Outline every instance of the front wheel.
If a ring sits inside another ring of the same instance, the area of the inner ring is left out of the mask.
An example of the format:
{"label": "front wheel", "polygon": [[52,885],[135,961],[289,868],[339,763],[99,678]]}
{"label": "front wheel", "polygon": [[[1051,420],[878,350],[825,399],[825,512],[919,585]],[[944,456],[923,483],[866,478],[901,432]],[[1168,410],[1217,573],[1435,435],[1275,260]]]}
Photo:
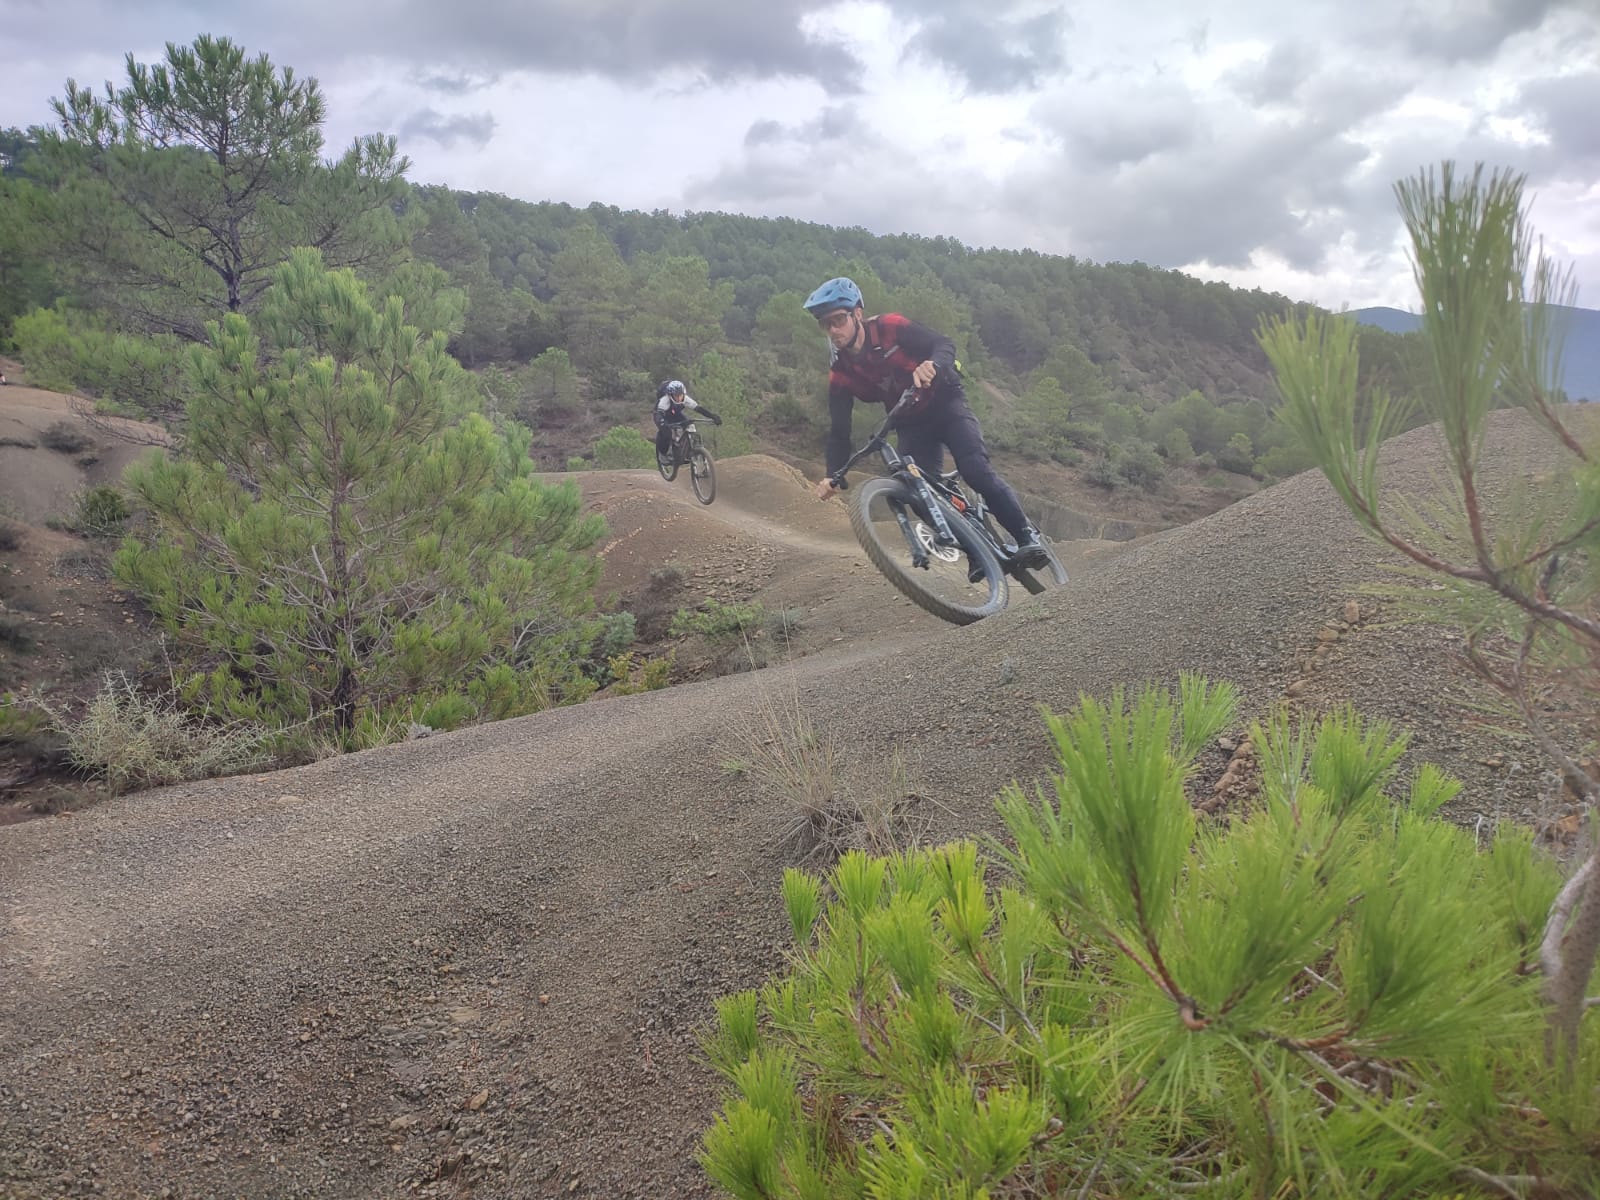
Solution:
{"label": "front wheel", "polygon": [[704,505],[710,505],[715,498],[716,486],[714,468],[710,455],[704,450],[696,448],[690,458],[692,488],[697,499]]}
{"label": "front wheel", "polygon": [[[863,483],[849,512],[854,532],[874,565],[901,591],[923,609],[953,624],[969,624],[1003,610],[1009,598],[1006,577],[993,551],[968,521],[940,498],[934,498],[958,543],[955,547],[938,544],[935,526],[923,514],[919,495],[899,479],[880,477]],[[926,554],[927,567],[915,566],[906,531]]]}

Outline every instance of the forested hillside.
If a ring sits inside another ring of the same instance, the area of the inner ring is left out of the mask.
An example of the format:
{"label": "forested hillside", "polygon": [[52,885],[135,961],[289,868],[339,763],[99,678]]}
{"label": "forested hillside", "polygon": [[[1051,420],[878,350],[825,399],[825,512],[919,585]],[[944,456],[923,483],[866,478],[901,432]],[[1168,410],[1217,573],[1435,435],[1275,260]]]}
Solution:
{"label": "forested hillside", "polygon": [[[101,94],[66,80],[49,127],[0,131],[0,334],[37,387],[86,396],[103,411],[153,422],[168,453],[107,486],[118,520],[95,536],[134,533],[103,566],[162,625],[182,686],[173,704],[246,723],[274,746],[376,745],[415,725],[438,729],[577,700],[627,679],[635,618],[596,594],[600,525],[563,469],[650,467],[647,413],[658,380],[676,376],[723,419],[713,438],[719,458],[762,449],[813,471],[820,455],[827,348],[801,301],[825,277],[854,276],[871,311],[898,310],[954,337],[987,438],[1038,509],[1077,503],[1161,525],[1187,519],[1306,464],[1278,419],[1256,328],[1291,302],[1155,269],[729,214],[652,214],[524,201],[415,184],[396,138],[374,133],[325,154],[326,101],[317,83],[221,37],[202,36],[149,65],[130,60],[125,81]],[[1404,375],[1407,339],[1363,329],[1363,369],[1372,380]]]}
{"label": "forested hillside", "polygon": [[[1304,465],[1270,414],[1274,394],[1254,335],[1262,318],[1290,310],[1291,301],[1140,264],[1101,264],[1046,254],[968,248],[954,239],[872,235],[865,230],[717,213],[631,213],[597,203],[584,209],[406,183],[407,164],[391,139],[365,138],[336,161],[293,164],[299,194],[293,207],[237,187],[221,201],[205,148],[141,143],[100,149],[69,94],[62,116],[78,135],[8,129],[0,139],[6,201],[0,221],[0,324],[41,382],[84,390],[149,416],[177,418],[185,398],[184,344],[200,339],[208,315],[255,309],[285,246],[306,240],[380,287],[408,288],[421,264],[439,267],[463,300],[448,326],[450,351],[479,377],[491,408],[540,430],[533,451],[544,467],[647,464],[638,440],[607,431],[634,422],[658,378],[681,375],[699,398],[730,418],[718,439],[724,454],[760,446],[809,458],[817,448],[826,347],[799,304],[821,279],[846,272],[861,284],[870,310],[897,309],[953,335],[969,377],[995,385],[972,393],[995,447],[1074,466],[1105,487],[1158,487],[1168,466],[1200,461],[1238,471],[1280,476]],[[206,239],[241,217],[255,236],[238,261],[207,268]],[[1399,370],[1402,340],[1373,329],[1362,338],[1368,373],[1387,378]],[[172,215],[200,207],[202,229],[180,230]],[[289,151],[265,141],[249,165]]]}
{"label": "forested hillside", "polygon": [[[1554,329],[1561,341],[1559,383],[1571,401],[1600,401],[1600,310],[1558,304],[1555,308]],[[1388,307],[1371,307],[1352,311],[1350,315],[1364,324],[1396,334],[1411,334],[1421,329],[1421,318],[1417,314]]]}
{"label": "forested hillside", "polygon": [[[1137,482],[1160,474],[1161,460],[1211,453],[1239,471],[1286,444],[1267,414],[1274,394],[1254,334],[1262,318],[1293,307],[1285,297],[1233,288],[1141,264],[1100,264],[1038,253],[972,249],[950,239],[874,235],[862,230],[725,214],[643,214],[594,204],[585,209],[428,187],[412,192],[407,213],[421,224],[414,250],[468,289],[473,301],[454,348],[471,365],[534,360],[532,388],[548,400],[568,365],[584,375],[597,399],[635,395],[660,375],[712,376],[711,395],[749,394],[772,428],[800,431],[818,414],[826,347],[800,308],[805,292],[831,274],[849,274],[862,285],[869,311],[899,310],[953,335],[968,375],[993,382],[1018,398],[1014,408],[985,414],[999,446],[1071,464],[1096,455],[1126,467],[1119,479]],[[1399,362],[1398,341],[1373,331],[1370,366],[1393,370]],[[730,361],[739,368],[737,386],[725,380]],[[1281,454],[1264,469],[1288,465]],[[709,353],[708,372],[694,368]]]}

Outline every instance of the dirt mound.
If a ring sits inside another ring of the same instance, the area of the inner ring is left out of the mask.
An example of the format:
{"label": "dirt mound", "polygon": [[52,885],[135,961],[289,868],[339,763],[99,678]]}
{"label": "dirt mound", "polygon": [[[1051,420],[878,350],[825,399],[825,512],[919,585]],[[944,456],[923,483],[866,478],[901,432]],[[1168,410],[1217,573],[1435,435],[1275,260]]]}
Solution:
{"label": "dirt mound", "polygon": [[799,472],[773,458],[756,454],[717,463],[718,494],[710,507],[698,503],[683,476],[669,484],[655,471],[592,471],[573,474],[590,505],[606,517],[610,533],[598,553],[606,564],[605,585],[625,591],[644,585],[651,570],[671,561],[689,567],[711,558],[733,570],[759,548],[793,547],[799,554],[824,560],[853,551],[855,545],[843,504],[824,504],[812,498]]}
{"label": "dirt mound", "polygon": [[[117,483],[128,465],[165,439],[157,427],[89,414],[85,404],[62,395],[19,385],[14,363],[0,362],[11,384],[0,388],[0,647],[0,693],[43,685],[59,698],[93,692],[104,668],[136,668],[146,642],[144,619],[110,581],[110,558],[116,539],[73,532],[80,495],[93,486]],[[79,785],[60,789],[51,780],[52,754],[34,738],[15,744],[0,743],[0,825],[26,815],[32,808],[78,803],[90,794]]]}
{"label": "dirt mound", "polygon": [[[1349,697],[1372,712],[1412,717],[1427,735],[1407,761],[1435,760],[1469,780],[1454,816],[1518,812],[1536,802],[1537,778],[1480,765],[1490,743],[1456,705],[1457,682],[1440,635],[1388,627],[1359,590],[1385,562],[1318,477],[1301,476],[1194,525],[1149,538],[1062,589],[967,629],[904,626],[905,637],[857,640],[777,669],[563,709],[290,771],[125,797],[69,820],[31,822],[0,833],[0,1178],[15,1197],[158,1193],[302,1196],[709,1196],[693,1152],[718,1090],[694,1043],[717,994],[756,982],[781,960],[785,938],[778,890],[790,813],[753,772],[723,767],[749,751],[737,732],[763,709],[809,714],[816,738],[792,738],[796,755],[835,746],[838,787],[863,781],[903,752],[935,837],[995,828],[991,798],[1008,780],[1039,776],[1050,757],[1036,707],[1193,670],[1239,683],[1252,716],[1291,694],[1299,704]],[[773,497],[742,498],[737,484],[715,506],[631,535],[642,559],[729,526],[729,544],[759,544]],[[583,481],[612,512],[677,512],[664,485],[624,474]],[[1424,488],[1435,442],[1422,430],[1387,449],[1395,484]],[[1544,441],[1511,417],[1497,431],[1498,469],[1512,474],[1538,464]],[[1223,775],[1228,756],[1218,748],[1203,760],[1202,787]],[[774,556],[799,562],[825,551],[777,541]]]}
{"label": "dirt mound", "polygon": [[[669,484],[653,471],[596,471],[573,474],[590,506],[606,517],[610,533],[598,552],[605,565],[601,591],[614,593],[647,624],[645,636],[654,636],[661,612],[706,601],[757,602],[791,622],[788,653],[799,657],[867,637],[940,633],[945,626],[901,595],[868,562],[851,532],[845,498],[820,502],[810,493],[810,484],[795,468],[766,455],[749,455],[717,463],[718,496],[710,507],[697,502],[683,477]],[[1127,548],[1127,544],[1091,538],[1058,544],[1069,571],[1075,578]],[[664,572],[679,580],[663,597],[656,594]]]}
{"label": "dirt mound", "polygon": [[62,394],[11,384],[0,390],[0,502],[26,523],[39,525],[69,512],[74,496],[81,488],[119,480],[128,465],[164,439],[156,427],[117,418],[86,415],[85,407]]}

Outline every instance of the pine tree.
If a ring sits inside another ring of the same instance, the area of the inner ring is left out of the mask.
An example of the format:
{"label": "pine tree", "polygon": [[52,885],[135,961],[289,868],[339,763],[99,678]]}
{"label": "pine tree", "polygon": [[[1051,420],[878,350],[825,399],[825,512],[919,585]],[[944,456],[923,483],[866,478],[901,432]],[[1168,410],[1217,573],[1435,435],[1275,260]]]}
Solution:
{"label": "pine tree", "polygon": [[703,355],[695,365],[692,375],[694,397],[722,419],[722,425],[715,427],[705,424],[700,425],[702,434],[708,434],[718,454],[729,456],[749,453],[753,447],[748,378],[735,360],[714,351]]}
{"label": "pine tree", "polygon": [[[1600,774],[1584,756],[1600,691],[1600,575],[1600,443],[1587,413],[1559,405],[1560,344],[1555,307],[1573,302],[1572,276],[1545,257],[1524,215],[1524,176],[1478,168],[1468,178],[1449,162],[1396,185],[1422,305],[1420,368],[1402,378],[1417,386],[1413,397],[1362,388],[1360,333],[1353,320],[1315,315],[1270,323],[1260,334],[1285,402],[1285,419],[1298,432],[1342,500],[1370,534],[1407,557],[1426,578],[1423,587],[1398,594],[1417,617],[1465,629],[1469,664],[1528,730],[1566,786],[1600,820]],[[1550,912],[1539,964],[1545,978],[1552,1057],[1576,1064],[1590,980],[1600,948],[1600,849],[1597,845],[1568,882]],[[1422,515],[1386,494],[1379,465],[1379,444],[1415,411],[1438,423],[1454,485],[1451,495]],[[1492,409],[1520,406],[1549,440],[1549,472],[1507,505],[1491,507],[1483,485]]]}
{"label": "pine tree", "polygon": [[1251,729],[1251,755],[1261,766],[1261,801],[1223,823],[1199,820],[1184,787],[1202,748],[1235,719],[1237,691],[1183,675],[1175,696],[1150,688],[1048,715],[1059,769],[1032,795],[1013,784],[999,804],[1010,838],[995,854],[969,842],[872,857],[852,850],[823,879],[787,871],[781,891],[796,943],[784,974],[761,988],[720,999],[706,1051],[731,1093],[704,1139],[702,1161],[713,1179],[739,1200],[808,1200],[812,1197],[1143,1196],[1429,1198],[1451,1195],[1575,1197],[1596,1194],[1595,1038],[1578,1086],[1562,1090],[1538,1064],[1539,1025],[1525,1018],[1539,986],[1526,969],[1538,951],[1537,919],[1561,883],[1526,831],[1501,830],[1481,852],[1473,832],[1433,817],[1461,786],[1428,766],[1396,788],[1405,736],[1345,710],[1302,724],[1282,710]]}
{"label": "pine tree", "polygon": [[658,376],[680,372],[707,350],[725,340],[721,321],[733,302],[733,286],[730,281],[711,286],[706,260],[695,256],[654,256],[643,265],[642,282],[633,298],[637,309],[627,322],[628,341],[637,348],[637,359]]}
{"label": "pine tree", "polygon": [[630,284],[628,271],[613,245],[593,224],[586,223],[571,231],[562,250],[553,259],[550,272],[550,285],[554,291],[554,306],[567,351],[575,365],[587,370],[623,367],[627,361],[622,342],[624,304]]}
{"label": "pine tree", "polygon": [[315,250],[298,250],[279,271],[256,319],[234,313],[208,327],[209,344],[196,348],[186,457],[146,462],[128,473],[129,485],[153,518],[150,537],[126,543],[116,559],[117,577],[142,594],[185,655],[187,697],[227,714],[282,726],[306,720],[363,743],[380,737],[383,722],[410,718],[437,727],[529,710],[558,698],[589,638],[597,564],[584,552],[602,531],[599,519],[583,517],[574,485],[545,486],[533,478],[525,433],[500,433],[472,407],[471,381],[445,350],[446,334],[406,325],[401,296],[375,301],[350,270],[328,270]]}
{"label": "pine tree", "polygon": [[44,136],[40,150],[54,187],[63,258],[104,305],[113,302],[129,327],[200,339],[206,320],[228,312],[251,312],[294,246],[316,246],[330,265],[383,269],[404,245],[391,209],[400,194],[407,164],[391,138],[374,135],[356,140],[335,163],[321,162],[324,103],[317,81],[275,68],[265,54],[252,59],[229,39],[202,35],[190,46],[167,45],[165,61],[153,66],[127,58],[126,83],[99,98],[69,78],[64,97],[52,101],[60,126]]}

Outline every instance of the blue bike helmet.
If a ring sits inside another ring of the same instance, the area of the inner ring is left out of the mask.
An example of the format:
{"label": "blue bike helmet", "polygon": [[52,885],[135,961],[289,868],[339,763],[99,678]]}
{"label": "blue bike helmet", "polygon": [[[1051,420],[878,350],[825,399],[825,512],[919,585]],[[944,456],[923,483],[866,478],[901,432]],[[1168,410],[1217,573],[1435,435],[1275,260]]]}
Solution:
{"label": "blue bike helmet", "polygon": [[815,290],[805,302],[804,309],[815,318],[820,319],[836,311],[851,310],[862,304],[862,294],[858,286],[849,278],[837,277],[827,281]]}
{"label": "blue bike helmet", "polygon": [[678,396],[685,394],[686,389],[684,384],[680,381],[676,380],[672,380],[666,384],[664,391],[667,395]]}

